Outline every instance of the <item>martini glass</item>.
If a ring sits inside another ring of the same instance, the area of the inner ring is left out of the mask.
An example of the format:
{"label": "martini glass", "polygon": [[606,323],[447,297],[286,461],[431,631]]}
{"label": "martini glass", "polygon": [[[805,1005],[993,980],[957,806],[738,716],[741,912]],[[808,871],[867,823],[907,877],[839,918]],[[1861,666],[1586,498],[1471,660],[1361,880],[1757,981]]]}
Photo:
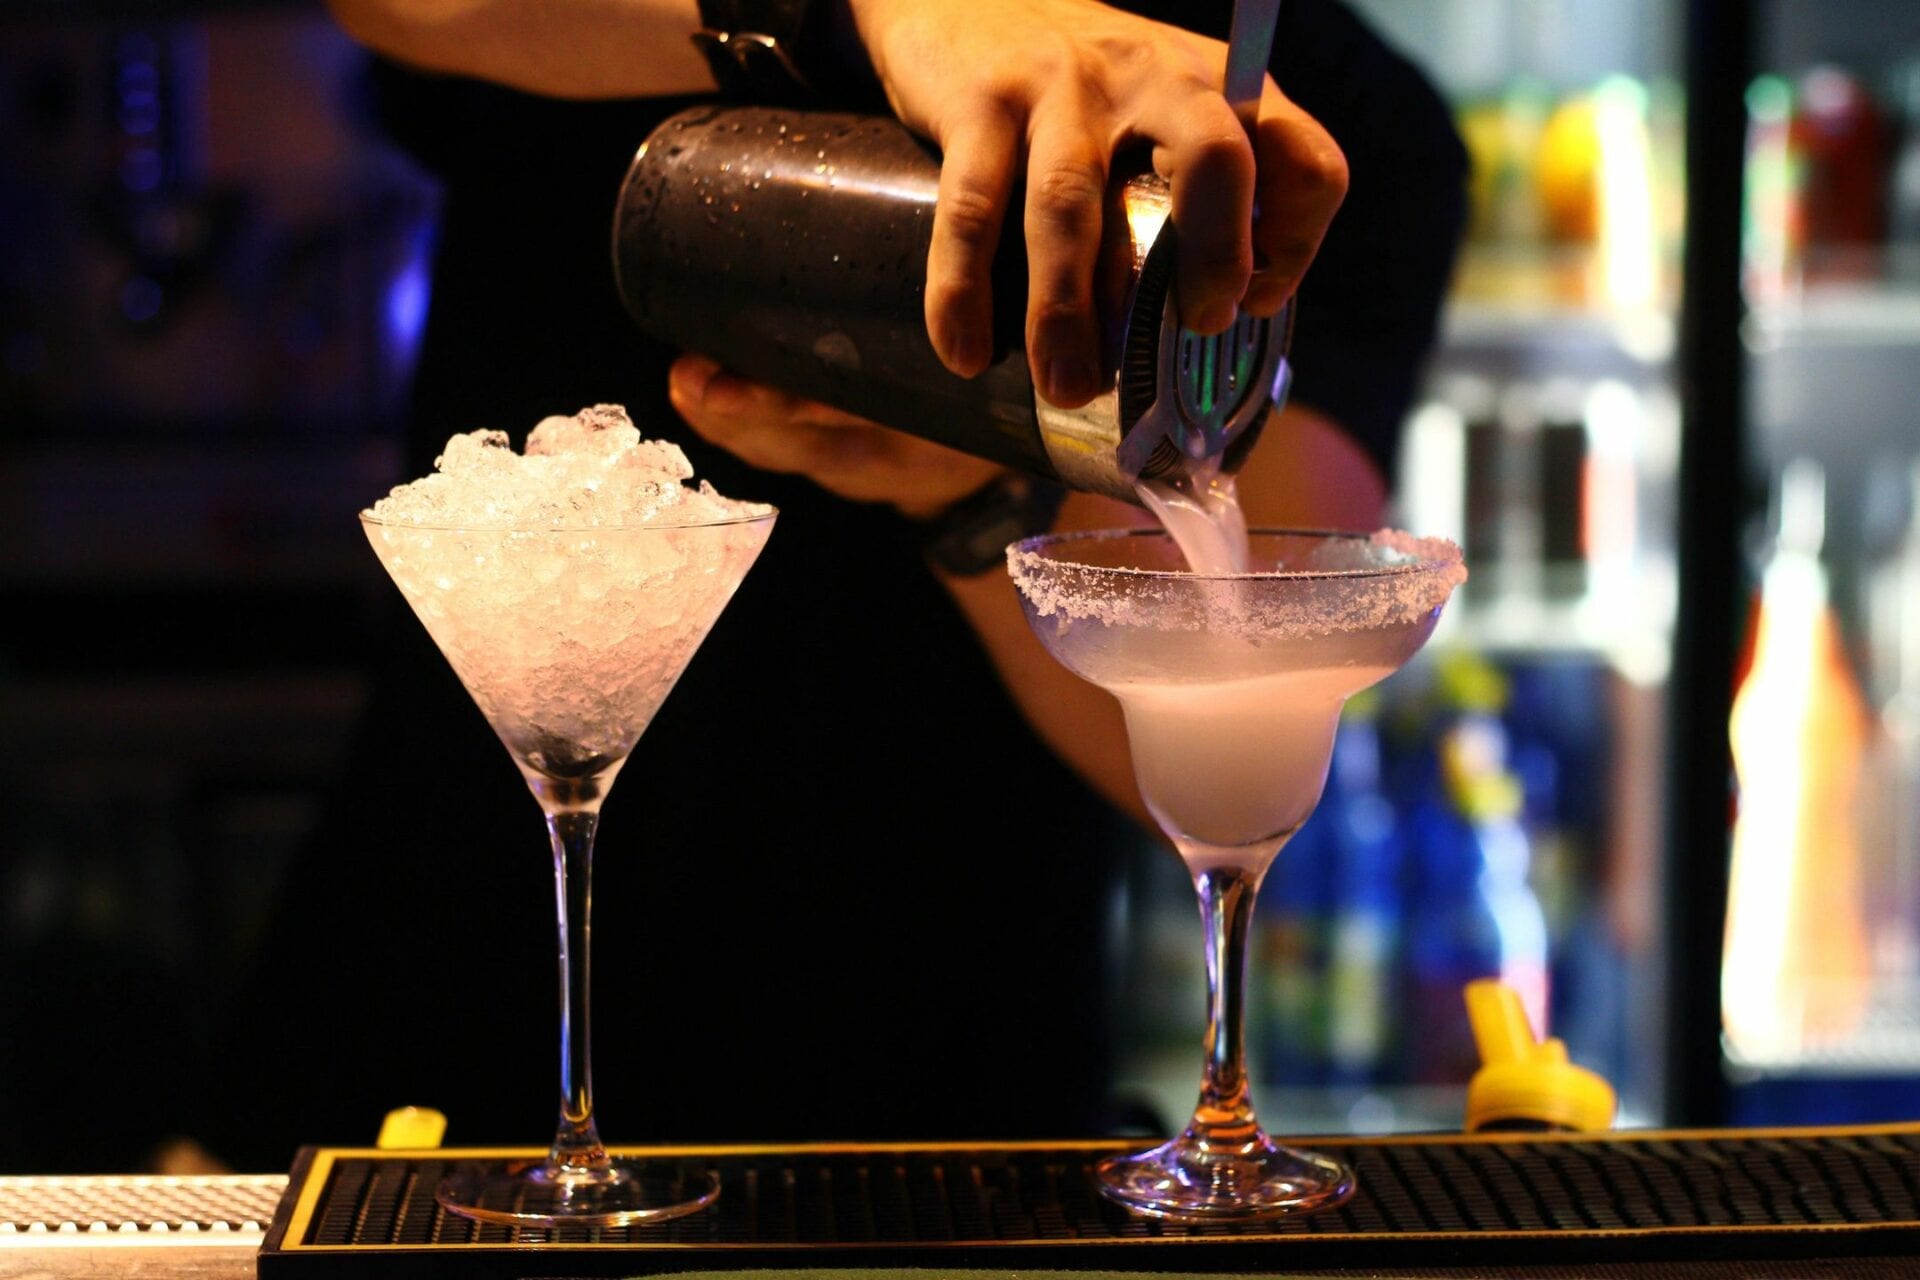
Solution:
{"label": "martini glass", "polygon": [[1122,706],[1137,781],[1147,808],[1183,858],[1198,892],[1204,928],[1209,999],[1203,1079],[1197,1108],[1182,1134],[1150,1151],[1106,1159],[1096,1169],[1102,1193],[1137,1213],[1184,1222],[1247,1221],[1334,1206],[1353,1193],[1354,1173],[1333,1159],[1280,1145],[1262,1131],[1252,1103],[1244,1060],[1245,960],[1257,888],[1279,850],[1312,813],[1324,785],[1340,709],[1346,698],[1397,670],[1422,646],[1464,570],[1453,544],[1398,536],[1266,531],[1251,534],[1248,573],[1190,574],[1177,544],[1162,532],[1100,531],[1040,536],[1011,547],[1008,562],[1030,624],[1049,653],[1074,673],[1114,694]]}
{"label": "martini glass", "polygon": [[546,1158],[463,1166],[437,1190],[440,1204],[463,1216],[502,1224],[614,1226],[672,1218],[698,1210],[719,1194],[712,1175],[611,1157],[597,1132],[591,1080],[589,958],[592,853],[602,801],[632,748],[759,554],[776,518],[770,506],[745,516],[697,522],[581,527],[433,527],[360,516],[375,552],[509,751],[545,814],[554,865],[559,947],[559,1119]]}

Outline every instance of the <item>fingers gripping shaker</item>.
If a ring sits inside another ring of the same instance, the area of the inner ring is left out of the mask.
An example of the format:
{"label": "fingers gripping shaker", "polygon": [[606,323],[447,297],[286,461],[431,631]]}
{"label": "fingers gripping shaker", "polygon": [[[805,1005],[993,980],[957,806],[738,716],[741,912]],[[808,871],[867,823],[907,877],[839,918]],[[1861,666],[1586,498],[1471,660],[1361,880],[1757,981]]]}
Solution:
{"label": "fingers gripping shaker", "polygon": [[1103,390],[1083,408],[1062,410],[1038,396],[1021,338],[1027,298],[1026,259],[1017,202],[994,260],[992,365],[977,378],[960,379],[941,364],[925,331],[925,276],[940,166],[928,146],[891,118],[743,106],[708,106],[685,111],[663,122],[640,147],[619,193],[613,237],[614,268],[623,303],[642,329],[669,344],[710,357],[737,374],[937,442],[1083,490],[1136,501],[1135,482],[1212,468],[1235,471],[1287,388],[1291,305],[1273,320],[1241,314],[1227,332],[1205,338],[1180,328],[1173,286],[1175,245],[1167,184],[1152,173],[1127,178],[1111,188],[1094,291],[1103,337]]}

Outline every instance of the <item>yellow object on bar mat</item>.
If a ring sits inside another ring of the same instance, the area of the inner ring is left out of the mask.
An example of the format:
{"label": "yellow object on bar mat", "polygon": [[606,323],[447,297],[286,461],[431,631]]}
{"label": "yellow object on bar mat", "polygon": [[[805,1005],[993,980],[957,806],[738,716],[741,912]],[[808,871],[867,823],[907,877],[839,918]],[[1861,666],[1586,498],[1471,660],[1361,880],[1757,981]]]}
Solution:
{"label": "yellow object on bar mat", "polygon": [[1602,1076],[1568,1061],[1565,1044],[1556,1037],[1537,1042],[1518,993],[1494,979],[1478,979],[1464,988],[1468,1013],[1483,1065],[1469,1083],[1464,1128],[1470,1132],[1500,1129],[1588,1132],[1610,1129],[1617,1105],[1614,1089]]}
{"label": "yellow object on bar mat", "polygon": [[409,1106],[391,1110],[385,1117],[376,1141],[377,1148],[384,1150],[413,1150],[439,1148],[448,1124],[444,1114],[431,1108]]}

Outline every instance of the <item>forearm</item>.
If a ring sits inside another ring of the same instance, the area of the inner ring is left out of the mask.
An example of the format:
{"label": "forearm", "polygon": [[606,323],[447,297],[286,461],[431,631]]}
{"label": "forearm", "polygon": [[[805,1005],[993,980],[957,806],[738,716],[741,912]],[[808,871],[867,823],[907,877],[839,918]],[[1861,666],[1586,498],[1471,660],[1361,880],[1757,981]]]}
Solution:
{"label": "forearm", "polygon": [[[1015,589],[1004,570],[965,577],[941,575],[942,581],[980,640],[1006,689],[1041,740],[1104,797],[1151,829],[1151,824],[1135,785],[1119,705],[1111,695],[1071,674],[1044,650],[1026,622]],[[1076,492],[1063,505],[1055,528],[1089,528],[1150,523],[1143,511],[1113,500]]]}
{"label": "forearm", "polygon": [[423,69],[474,77],[549,96],[578,99],[667,96],[713,91],[715,86],[705,61],[689,37],[701,25],[695,0],[402,0],[328,0],[335,18],[351,36],[378,52]]}
{"label": "forearm", "polygon": [[[1105,797],[1152,829],[1136,787],[1119,706],[1109,694],[1071,674],[1043,649],[1024,620],[1017,595],[1003,572],[942,580],[980,639],[1007,689],[1042,740]],[[1358,445],[1327,418],[1303,406],[1291,406],[1269,427],[1237,480],[1244,508],[1252,526],[1371,530],[1380,524],[1386,501],[1385,484]],[[1151,524],[1144,511],[1109,499],[1076,492],[1063,507],[1056,527],[1064,530]]]}

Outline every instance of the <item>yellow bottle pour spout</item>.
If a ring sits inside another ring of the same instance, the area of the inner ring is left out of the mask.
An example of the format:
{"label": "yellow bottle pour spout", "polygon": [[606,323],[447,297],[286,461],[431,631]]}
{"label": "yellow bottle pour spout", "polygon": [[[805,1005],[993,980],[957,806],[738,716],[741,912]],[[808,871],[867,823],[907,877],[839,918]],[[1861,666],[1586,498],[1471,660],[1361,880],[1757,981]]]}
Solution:
{"label": "yellow bottle pour spout", "polygon": [[448,1125],[444,1114],[434,1109],[410,1106],[389,1111],[385,1117],[375,1144],[383,1150],[431,1149],[439,1147]]}
{"label": "yellow bottle pour spout", "polygon": [[1537,1129],[1571,1131],[1600,1131],[1612,1127],[1617,1101],[1612,1086],[1598,1074],[1569,1062],[1564,1043],[1556,1037],[1537,1042],[1518,993],[1494,979],[1478,979],[1465,987],[1467,1010],[1483,1065],[1468,1085],[1465,1128],[1470,1132],[1492,1129]]}

